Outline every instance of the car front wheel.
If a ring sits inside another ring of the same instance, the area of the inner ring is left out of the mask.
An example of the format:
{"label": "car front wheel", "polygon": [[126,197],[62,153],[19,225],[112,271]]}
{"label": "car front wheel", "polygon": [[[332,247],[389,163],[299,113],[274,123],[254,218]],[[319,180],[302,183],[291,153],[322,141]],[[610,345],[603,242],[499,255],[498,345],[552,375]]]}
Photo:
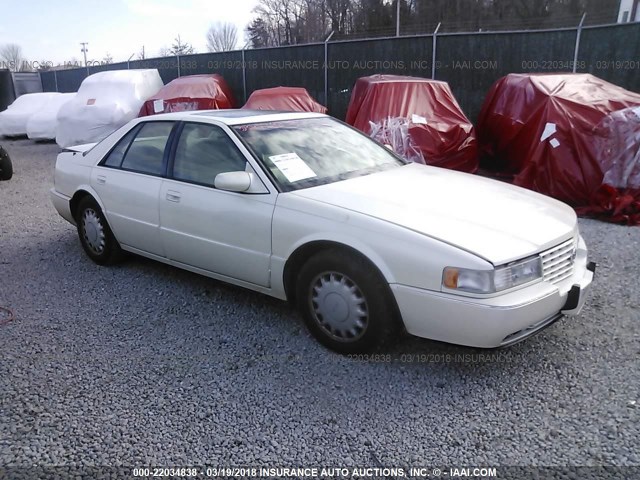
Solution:
{"label": "car front wheel", "polygon": [[109,226],[97,202],[92,198],[87,196],[80,201],[76,215],[76,219],[79,238],[85,253],[96,263],[100,265],[106,265],[116,263],[121,257],[122,251]]}
{"label": "car front wheel", "polygon": [[357,254],[339,250],[328,250],[316,254],[305,263],[298,276],[296,297],[299,310],[310,332],[325,346],[340,353],[361,353],[373,350],[392,338],[397,326],[391,295],[387,283],[377,270]]}

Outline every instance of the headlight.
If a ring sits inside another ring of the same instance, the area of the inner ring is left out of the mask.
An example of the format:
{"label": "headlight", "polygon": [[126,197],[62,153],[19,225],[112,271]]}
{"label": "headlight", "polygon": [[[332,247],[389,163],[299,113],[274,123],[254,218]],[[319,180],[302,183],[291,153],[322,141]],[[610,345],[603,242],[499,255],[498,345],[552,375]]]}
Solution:
{"label": "headlight", "polygon": [[463,292],[489,294],[505,290],[534,281],[542,277],[542,264],[539,255],[524,260],[518,261],[490,270],[475,270],[453,267],[446,267],[443,272],[443,287],[454,290],[459,290]]}
{"label": "headlight", "polygon": [[531,282],[542,277],[542,262],[540,256],[536,256],[527,259],[509,264],[495,269],[494,280],[495,291],[501,291]]}
{"label": "headlight", "polygon": [[493,278],[494,270],[483,271],[479,270],[474,270],[452,267],[445,267],[443,274],[443,286],[449,289],[454,289],[472,293],[490,293],[494,291],[493,282]]}

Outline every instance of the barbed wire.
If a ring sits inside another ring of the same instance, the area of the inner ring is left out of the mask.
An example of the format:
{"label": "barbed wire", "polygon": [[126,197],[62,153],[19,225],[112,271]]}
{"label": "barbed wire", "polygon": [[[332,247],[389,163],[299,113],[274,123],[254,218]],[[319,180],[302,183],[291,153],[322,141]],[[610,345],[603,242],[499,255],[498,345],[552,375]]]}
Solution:
{"label": "barbed wire", "polygon": [[[523,31],[576,29],[581,21],[581,16],[566,14],[541,17],[531,17],[527,19],[510,19],[510,21],[504,21],[497,18],[485,17],[486,18],[455,21],[442,21],[439,30],[440,34],[455,33],[498,32],[503,31]],[[391,24],[380,26],[371,26],[363,28],[356,25],[351,31],[334,33],[333,40],[361,39],[396,36],[396,24]],[[435,20],[417,21],[411,18],[410,22],[400,23],[400,36],[430,34],[434,32],[439,22]],[[608,25],[616,22],[610,14],[602,14],[591,17],[587,16],[586,26]],[[312,35],[307,35],[308,42],[292,42],[292,44],[301,44],[322,42],[330,32],[322,32]]]}
{"label": "barbed wire", "polygon": [[[527,19],[504,21],[497,18],[486,18],[449,22],[445,21],[439,22],[435,20],[425,21],[418,21],[412,20],[405,23],[400,22],[400,36],[411,34],[431,34],[441,22],[439,33],[474,33],[480,31],[511,31],[524,30],[577,28],[581,19],[581,15],[556,15],[558,16],[532,17]],[[390,25],[371,27],[361,31],[342,33],[336,33],[335,37],[342,39],[357,37],[389,35],[396,35],[396,24]],[[598,25],[615,23],[615,19],[612,19],[611,15],[586,16],[585,25]]]}

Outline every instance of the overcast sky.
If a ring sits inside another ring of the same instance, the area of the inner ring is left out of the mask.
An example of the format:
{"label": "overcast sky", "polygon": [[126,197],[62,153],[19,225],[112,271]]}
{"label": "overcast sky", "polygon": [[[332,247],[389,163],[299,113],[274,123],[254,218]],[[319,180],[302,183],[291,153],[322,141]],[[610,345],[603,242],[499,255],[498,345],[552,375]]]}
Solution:
{"label": "overcast sky", "polygon": [[22,47],[24,57],[33,61],[51,61],[56,64],[73,59],[82,60],[81,42],[88,41],[88,59],[100,60],[108,53],[117,61],[126,61],[132,53],[138,54],[144,44],[147,57],[157,56],[161,47],[169,47],[179,33],[182,40],[191,43],[199,53],[206,51],[206,31],[212,22],[231,22],[238,27],[238,48],[244,45],[244,28],[251,19],[256,0],[22,0],[0,0],[0,44],[15,43]]}

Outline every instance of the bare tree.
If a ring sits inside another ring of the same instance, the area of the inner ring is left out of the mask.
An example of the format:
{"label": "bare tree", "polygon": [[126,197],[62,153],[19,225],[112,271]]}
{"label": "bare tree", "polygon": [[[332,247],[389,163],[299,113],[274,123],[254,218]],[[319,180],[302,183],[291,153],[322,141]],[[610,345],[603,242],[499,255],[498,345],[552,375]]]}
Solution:
{"label": "bare tree", "polygon": [[145,47],[144,45],[143,45],[140,52],[137,55],[137,59],[139,60],[143,60],[146,58]]}
{"label": "bare tree", "polygon": [[6,44],[0,48],[0,58],[5,64],[6,68],[12,71],[16,72],[21,70],[23,61],[22,53],[22,49],[19,45],[15,44]]}
{"label": "bare tree", "polygon": [[234,50],[236,48],[237,40],[237,29],[235,25],[231,23],[222,23],[218,22],[210,26],[207,32],[206,38],[209,51],[214,52],[221,52]]}
{"label": "bare tree", "polygon": [[102,62],[104,64],[109,64],[113,63],[113,58],[111,54],[107,52],[105,56],[103,57]]}

